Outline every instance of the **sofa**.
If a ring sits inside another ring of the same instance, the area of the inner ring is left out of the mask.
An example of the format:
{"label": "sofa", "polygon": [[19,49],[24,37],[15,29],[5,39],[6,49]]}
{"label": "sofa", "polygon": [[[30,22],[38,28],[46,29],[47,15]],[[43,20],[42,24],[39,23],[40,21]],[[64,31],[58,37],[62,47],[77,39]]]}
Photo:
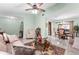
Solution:
{"label": "sofa", "polygon": [[0,33],[0,51],[7,52],[7,46],[4,41],[3,38],[3,37]]}
{"label": "sofa", "polygon": [[[16,35],[9,35],[5,33],[2,35],[0,33],[0,51],[2,55],[2,53],[5,54],[18,55],[30,55],[34,54],[34,49],[33,48],[29,46],[25,46],[23,42],[21,41],[20,40]],[[9,43],[6,44],[5,41],[6,41],[9,40]],[[4,34],[4,38],[3,36]]]}
{"label": "sofa", "polygon": [[35,50],[32,46],[25,46],[23,42],[15,35],[7,35],[9,39],[11,47],[8,48],[10,48],[9,51],[11,48],[11,53],[15,55],[33,55]]}
{"label": "sofa", "polygon": [[78,50],[79,50],[79,38],[77,37],[75,37],[74,42],[72,46],[74,48]]}

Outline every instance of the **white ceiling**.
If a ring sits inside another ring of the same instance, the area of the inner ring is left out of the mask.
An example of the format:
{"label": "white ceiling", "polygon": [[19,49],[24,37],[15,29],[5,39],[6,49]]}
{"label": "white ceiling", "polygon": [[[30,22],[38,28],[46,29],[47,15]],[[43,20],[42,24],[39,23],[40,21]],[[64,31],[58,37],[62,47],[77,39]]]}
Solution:
{"label": "white ceiling", "polygon": [[58,19],[63,19],[74,18],[79,17],[79,3],[65,3],[67,4],[63,3],[64,4],[58,3],[60,4],[57,4],[50,9],[51,13],[50,11],[49,15],[47,15],[49,19],[50,18],[54,20],[55,19],[60,20]]}
{"label": "white ceiling", "polygon": [[[11,15],[10,16],[23,15],[28,13],[28,12],[24,10],[32,7],[30,7],[30,6],[25,3],[3,3],[5,4],[1,3],[3,4],[0,3],[0,15],[3,16],[3,15],[7,16]],[[50,6],[55,4],[44,4],[41,6],[44,10],[45,9]]]}
{"label": "white ceiling", "polygon": [[[63,19],[63,18],[78,17],[79,16],[79,4],[76,3],[77,4],[73,3],[71,4],[71,3],[70,4],[56,4],[56,3],[46,3],[42,5],[41,8],[45,9],[46,11],[50,11],[50,9],[51,9],[51,12],[50,13],[51,13],[51,17],[55,16],[55,19]],[[25,3],[0,3],[0,16],[22,16],[26,14],[29,14],[27,11],[24,10],[30,8],[30,6]],[[51,8],[48,8],[51,7]],[[59,5],[61,5],[59,6]],[[63,6],[63,5],[65,5]],[[60,7],[61,6],[61,7]],[[56,9],[56,10],[55,10]],[[49,14],[48,15],[49,15]]]}

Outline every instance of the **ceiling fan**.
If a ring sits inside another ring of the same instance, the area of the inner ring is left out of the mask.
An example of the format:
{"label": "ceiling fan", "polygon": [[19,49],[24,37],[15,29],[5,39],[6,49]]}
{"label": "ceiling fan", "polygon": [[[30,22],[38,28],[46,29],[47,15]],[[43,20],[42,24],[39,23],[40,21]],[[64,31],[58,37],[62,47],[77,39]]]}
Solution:
{"label": "ceiling fan", "polygon": [[40,7],[44,4],[42,3],[34,3],[36,4],[27,3],[27,5],[28,5],[32,8],[24,9],[27,11],[32,10],[36,10],[40,12],[45,12],[45,10]]}

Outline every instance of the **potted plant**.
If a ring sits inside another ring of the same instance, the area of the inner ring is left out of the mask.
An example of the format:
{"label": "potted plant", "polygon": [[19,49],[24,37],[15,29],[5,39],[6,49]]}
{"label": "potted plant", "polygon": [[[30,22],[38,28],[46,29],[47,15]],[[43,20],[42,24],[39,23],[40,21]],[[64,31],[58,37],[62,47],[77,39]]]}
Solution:
{"label": "potted plant", "polygon": [[74,28],[76,35],[77,36],[79,35],[77,35],[79,32],[79,26],[77,25],[75,25]]}

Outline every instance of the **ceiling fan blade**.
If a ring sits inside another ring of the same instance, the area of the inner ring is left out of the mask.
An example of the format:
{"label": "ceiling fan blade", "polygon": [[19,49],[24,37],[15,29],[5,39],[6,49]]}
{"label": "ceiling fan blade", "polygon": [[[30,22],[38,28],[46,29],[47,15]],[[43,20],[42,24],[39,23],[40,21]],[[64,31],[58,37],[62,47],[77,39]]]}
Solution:
{"label": "ceiling fan blade", "polygon": [[32,8],[28,9],[25,9],[26,11],[33,10]]}
{"label": "ceiling fan blade", "polygon": [[44,12],[46,11],[43,9],[39,9]]}
{"label": "ceiling fan blade", "polygon": [[39,7],[43,5],[43,3],[39,3]]}
{"label": "ceiling fan blade", "polygon": [[26,3],[30,6],[32,7],[34,6],[30,3]]}
{"label": "ceiling fan blade", "polygon": [[37,8],[37,10],[44,12],[46,11],[43,9]]}

